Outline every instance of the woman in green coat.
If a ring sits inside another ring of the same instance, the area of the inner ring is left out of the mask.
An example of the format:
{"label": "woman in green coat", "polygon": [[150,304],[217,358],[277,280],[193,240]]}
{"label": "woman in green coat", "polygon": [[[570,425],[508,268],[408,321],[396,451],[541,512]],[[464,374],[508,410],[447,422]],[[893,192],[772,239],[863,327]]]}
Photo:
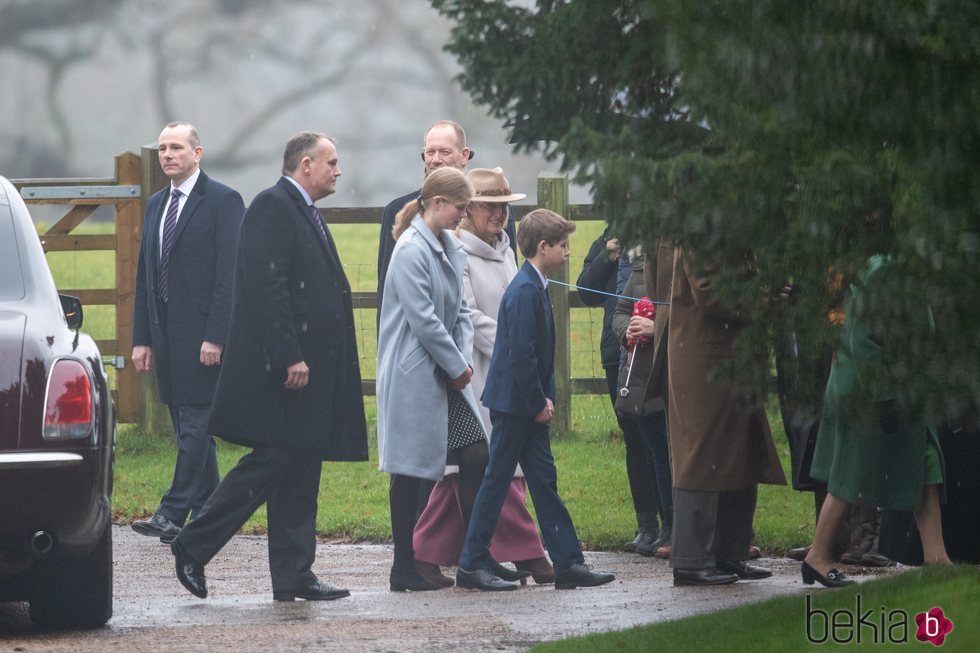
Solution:
{"label": "woman in green coat", "polygon": [[828,494],[820,513],[813,543],[802,565],[802,575],[805,585],[817,581],[826,586],[838,586],[852,583],[838,570],[832,568],[834,535],[853,504],[860,500],[876,506],[914,511],[922,541],[926,564],[951,564],[942,539],[939,488],[943,481],[943,466],[936,436],[923,420],[908,415],[897,402],[890,382],[881,344],[874,331],[867,300],[870,290],[887,277],[888,258],[877,256],[871,259],[858,284],[852,287],[840,345],[826,389],[820,429],[810,473],[813,478],[828,481]]}

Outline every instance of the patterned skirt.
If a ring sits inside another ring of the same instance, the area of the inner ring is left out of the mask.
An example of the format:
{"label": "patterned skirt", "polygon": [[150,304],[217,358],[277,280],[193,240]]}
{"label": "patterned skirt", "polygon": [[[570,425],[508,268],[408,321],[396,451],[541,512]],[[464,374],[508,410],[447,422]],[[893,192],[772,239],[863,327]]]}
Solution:
{"label": "patterned skirt", "polygon": [[448,447],[449,451],[457,450],[482,440],[486,439],[478,417],[474,414],[469,405],[458,390],[448,388],[448,395]]}

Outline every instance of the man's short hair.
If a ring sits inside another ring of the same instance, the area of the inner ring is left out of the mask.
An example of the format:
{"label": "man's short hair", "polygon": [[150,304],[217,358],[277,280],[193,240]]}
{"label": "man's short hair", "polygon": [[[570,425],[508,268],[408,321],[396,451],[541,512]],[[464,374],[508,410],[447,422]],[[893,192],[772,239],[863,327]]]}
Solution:
{"label": "man's short hair", "polygon": [[528,213],[520,222],[517,237],[517,244],[524,258],[533,258],[537,253],[538,242],[544,241],[550,246],[556,245],[576,230],[576,224],[566,219],[553,211],[538,208]]}
{"label": "man's short hair", "polygon": [[456,134],[458,144],[458,148],[462,151],[467,145],[466,133],[462,126],[458,123],[450,120],[440,120],[429,127],[426,131],[423,138],[423,148],[426,139],[430,131],[434,128],[442,126],[447,126],[452,127]]}
{"label": "man's short hair", "polygon": [[165,129],[170,128],[185,127],[189,127],[189,141],[192,148],[193,149],[201,146],[201,142],[198,131],[194,125],[190,123],[182,121],[174,121],[165,125]]}
{"label": "man's short hair", "polygon": [[332,143],[336,142],[333,138],[323,133],[308,131],[304,131],[296,134],[291,137],[287,143],[284,151],[282,173],[284,175],[288,175],[296,170],[302,159],[307,156],[312,156],[318,145],[321,140],[326,139]]}

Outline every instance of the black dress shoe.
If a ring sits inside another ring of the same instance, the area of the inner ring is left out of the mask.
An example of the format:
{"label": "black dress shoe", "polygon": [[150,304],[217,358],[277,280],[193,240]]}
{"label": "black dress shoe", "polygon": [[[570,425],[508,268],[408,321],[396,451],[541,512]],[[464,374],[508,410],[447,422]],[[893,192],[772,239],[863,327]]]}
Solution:
{"label": "black dress shoe", "polygon": [[428,579],[421,574],[414,563],[409,567],[392,566],[389,578],[391,591],[409,591],[413,592],[426,591],[433,591],[443,589],[443,585]]}
{"label": "black dress shoe", "polygon": [[295,590],[287,591],[280,590],[273,593],[273,600],[278,601],[293,601],[298,598],[310,601],[325,601],[334,600],[346,597],[350,595],[349,590],[342,588],[333,587],[318,580],[313,580],[304,586]]}
{"label": "black dress shoe", "polygon": [[492,574],[505,581],[512,582],[521,581],[532,575],[530,571],[520,569],[512,570],[491,559],[491,566],[490,570]]}
{"label": "black dress shoe", "polygon": [[207,597],[208,593],[204,570],[204,566],[194,561],[183,549],[178,541],[174,540],[170,545],[176,561],[176,575],[181,584],[194,595],[202,599]]}
{"label": "black dress shoe", "polygon": [[615,575],[608,573],[600,573],[594,572],[586,565],[582,563],[576,563],[567,569],[555,572],[555,589],[574,589],[577,587],[591,587],[606,584],[615,580]]}
{"label": "black dress shoe", "polygon": [[718,568],[712,567],[713,568],[691,569],[673,569],[673,579],[675,587],[686,586],[711,586],[731,584],[737,581],[739,577],[733,573],[723,573]]}
{"label": "black dress shoe", "polygon": [[771,570],[763,567],[751,565],[743,560],[735,560],[733,561],[718,561],[717,566],[718,570],[722,572],[736,574],[739,579],[748,580],[753,580],[767,578],[772,576]]}
{"label": "black dress shoe", "polygon": [[468,571],[462,568],[458,568],[456,575],[456,586],[462,588],[476,589],[483,591],[504,591],[515,590],[519,587],[514,583],[505,581],[494,575],[491,571],[483,569]]}
{"label": "black dress shoe", "polygon": [[852,584],[856,581],[847,578],[842,572],[835,568],[828,571],[826,576],[822,575],[818,572],[807,562],[803,560],[801,568],[802,579],[804,584],[808,585],[812,585],[815,581],[827,587],[840,587]]}
{"label": "black dress shoe", "polygon": [[154,537],[159,537],[161,542],[166,543],[170,543],[179,535],[181,528],[159,513],[156,513],[147,520],[138,520],[132,523],[132,529],[136,532],[142,535]]}

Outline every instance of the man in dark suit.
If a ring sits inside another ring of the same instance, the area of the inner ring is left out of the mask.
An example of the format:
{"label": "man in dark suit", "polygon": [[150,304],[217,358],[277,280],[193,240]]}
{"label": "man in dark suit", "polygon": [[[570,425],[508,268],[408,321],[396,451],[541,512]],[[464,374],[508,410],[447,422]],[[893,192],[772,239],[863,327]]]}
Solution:
{"label": "man in dark suit", "polygon": [[569,257],[568,236],[576,226],[552,211],[537,209],[526,216],[519,227],[518,244],[526,261],[503,295],[497,319],[497,333],[482,402],[490,411],[493,428],[490,444],[490,458],[472,513],[456,576],[456,586],[489,591],[514,590],[517,586],[493,574],[489,545],[517,464],[521,464],[533,500],[541,532],[554,566],[556,590],[601,585],[615,580],[613,575],[593,572],[586,566],[572,520],[557,491],[557,474],[550,448],[549,425],[553,415],[555,393],[554,368],[555,327],[546,274],[559,270]]}
{"label": "man in dark suit", "polygon": [[233,298],[232,319],[225,358],[214,399],[209,429],[223,439],[254,448],[226,475],[197,516],[172,543],[178,579],[191,592],[201,598],[208,596],[204,567],[262,504],[267,502],[269,558],[274,601],[328,600],[349,596],[349,591],[322,583],[313,572],[317,502],[322,460],[357,461],[368,459],[365,420],[350,288],[333,240],[314,202],[335,192],[336,182],[341,173],[333,140],[322,134],[304,131],[290,139],[284,151],[283,177],[272,187],[261,192],[251,203],[242,224]]}
{"label": "man in dark suit", "polygon": [[158,138],[159,163],[172,183],[150,197],[144,219],[135,296],[132,362],[140,373],[155,369],[160,402],[168,406],[178,443],[173,480],[151,518],[132,523],[135,531],[170,543],[190,515],[196,515],[219,481],[214,441],[207,432],[207,422],[229,324],[235,255],[244,206],[240,194],[207,176],[198,166],[203,152],[197,130],[189,123],[168,123]]}

